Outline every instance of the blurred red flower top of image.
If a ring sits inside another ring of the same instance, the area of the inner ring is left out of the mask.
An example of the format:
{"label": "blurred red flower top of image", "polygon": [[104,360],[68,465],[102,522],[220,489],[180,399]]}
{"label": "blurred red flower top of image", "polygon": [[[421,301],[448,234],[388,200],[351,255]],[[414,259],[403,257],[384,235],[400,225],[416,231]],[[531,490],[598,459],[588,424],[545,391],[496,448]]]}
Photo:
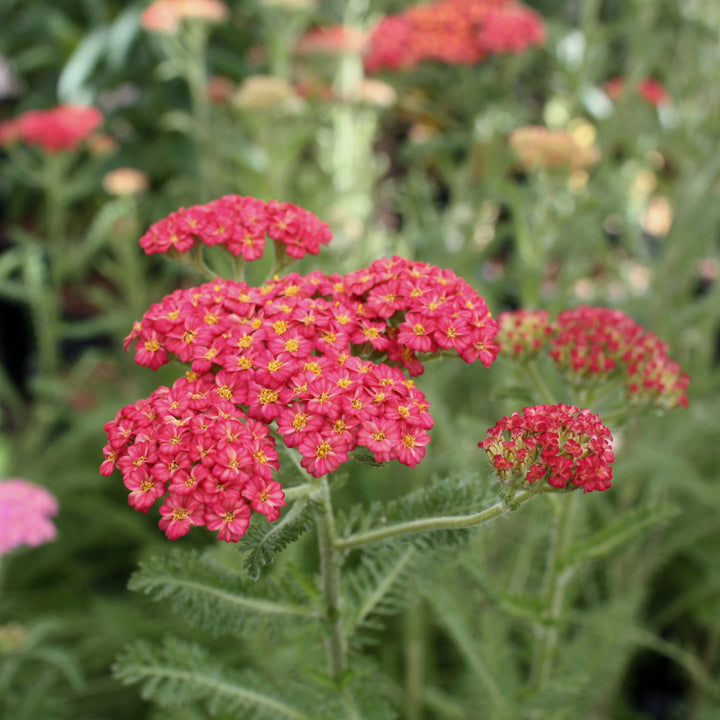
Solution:
{"label": "blurred red flower top of image", "polygon": [[[652,78],[645,78],[638,83],[636,87],[637,95],[653,105],[657,107],[669,103],[671,99],[670,95],[660,82]],[[619,76],[611,79],[606,82],[603,87],[606,93],[611,99],[615,100],[625,94],[627,83],[624,77]]]}
{"label": "blurred red flower top of image", "polygon": [[474,65],[492,54],[519,53],[530,46],[543,44],[547,35],[543,19],[532,9],[511,0],[440,0],[433,3],[412,6],[402,13],[384,17],[371,33],[365,60],[366,71],[370,73],[411,68],[428,59],[450,64]]}
{"label": "blurred red flower top of image", "polygon": [[0,123],[0,144],[5,145],[16,142],[21,142],[31,146],[36,146],[49,153],[68,151],[75,151],[104,121],[101,111],[94,107],[68,104],[62,104],[51,109],[27,111],[17,118]]}

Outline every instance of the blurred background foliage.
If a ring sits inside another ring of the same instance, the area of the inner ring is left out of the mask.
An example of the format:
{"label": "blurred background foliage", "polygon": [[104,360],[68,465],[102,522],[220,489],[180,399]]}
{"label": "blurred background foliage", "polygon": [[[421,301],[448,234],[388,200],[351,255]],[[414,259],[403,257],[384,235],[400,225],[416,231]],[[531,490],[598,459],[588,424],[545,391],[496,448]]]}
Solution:
{"label": "blurred background foliage", "polygon": [[[691,379],[689,408],[615,429],[618,453],[613,490],[581,503],[588,534],[639,508],[665,503],[677,512],[580,573],[572,588],[578,618],[559,662],[567,683],[537,716],[631,720],[720,718],[719,518],[720,172],[720,10],[712,0],[528,1],[547,23],[546,45],[470,67],[426,63],[410,71],[378,74],[384,84],[361,94],[362,64],[358,51],[315,57],[292,49],[306,29],[344,23],[366,31],[383,15],[409,7],[403,0],[365,0],[282,3],[228,1],[232,18],[177,47],[140,27],[142,2],[0,0],[0,120],[63,102],[94,104],[105,113],[104,137],[74,157],[65,177],[62,251],[50,245],[52,217],[44,215],[48,188],[28,181],[7,153],[0,157],[0,477],[25,477],[48,487],[61,500],[57,542],[4,557],[0,609],[0,694],[9,718],[138,719],[164,717],[111,676],[110,668],[121,647],[134,638],[197,637],[181,617],[125,587],[139,560],[169,549],[153,518],[130,512],[120,480],[98,476],[104,425],[118,408],[173,380],[174,373],[141,369],[123,352],[121,340],[148,306],[173,289],[201,281],[177,264],[144,256],[135,242],[150,224],[176,209],[232,193],[299,203],[331,224],[336,240],[317,258],[305,258],[296,269],[346,272],[393,253],[451,268],[480,290],[494,314],[521,306],[557,311],[583,303],[617,306],[665,340]],[[471,718],[489,690],[479,669],[487,666],[510,687],[522,685],[524,620],[510,598],[532,590],[544,561],[547,510],[538,504],[473,535],[460,559],[421,581],[412,610],[387,620],[385,634],[370,652],[381,664],[402,718]],[[388,499],[449,473],[486,472],[476,444],[499,417],[527,404],[509,365],[500,359],[488,372],[457,362],[436,365],[419,380],[436,417],[431,449],[420,469],[352,467],[353,481],[342,489],[346,502]],[[532,124],[566,131],[601,153],[597,164],[565,173],[523,167],[508,143],[513,129]],[[147,187],[120,195],[102,182],[107,173],[123,166],[143,171]],[[246,81],[256,75],[272,75],[287,82],[274,96],[253,94]],[[667,96],[658,104],[635,91],[646,77],[660,82]],[[215,541],[195,532],[177,544],[204,549]],[[605,83],[623,76],[626,91],[613,98]],[[56,361],[43,365],[43,345],[53,345]],[[214,653],[229,655],[221,639],[209,641]],[[578,666],[588,672],[574,687]],[[206,715],[188,707],[187,718]]]}

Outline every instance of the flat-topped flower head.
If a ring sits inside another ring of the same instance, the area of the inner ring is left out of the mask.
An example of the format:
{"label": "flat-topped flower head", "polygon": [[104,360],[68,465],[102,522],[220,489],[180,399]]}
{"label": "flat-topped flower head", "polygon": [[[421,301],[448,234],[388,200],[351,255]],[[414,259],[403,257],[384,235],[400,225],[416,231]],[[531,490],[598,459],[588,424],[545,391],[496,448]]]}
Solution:
{"label": "flat-topped flower head", "polygon": [[50,518],[58,514],[59,506],[56,497],[43,487],[22,479],[0,480],[0,556],[5,555],[16,548],[24,545],[34,547],[54,540],[58,532]]}
{"label": "flat-topped flower head", "polygon": [[47,110],[30,110],[12,120],[0,124],[0,143],[7,144],[21,142],[29,146],[37,147],[48,153],[56,153],[64,151],[75,152],[102,124],[104,119],[101,111],[94,107],[68,104],[62,104]]}
{"label": "flat-topped flower head", "polygon": [[631,318],[620,311],[604,307],[582,306],[559,313],[555,324],[556,332],[551,341],[550,356],[559,370],[575,383],[602,383],[613,377],[619,377],[624,381],[629,402],[654,406],[664,409],[687,405],[686,391],[689,384],[689,378],[678,365],[667,356],[667,346],[652,333],[646,331]]}
{"label": "flat-topped flower head", "polygon": [[581,486],[587,492],[607,489],[611,486],[614,455],[612,447],[612,435],[597,415],[588,410],[562,404],[533,406],[505,417],[487,432],[488,437],[478,444],[485,451],[499,481],[511,489],[535,489],[539,491],[554,489],[574,489]]}
{"label": "flat-topped flower head", "polygon": [[550,321],[548,312],[543,310],[529,310],[519,309],[519,310],[500,313],[498,317],[499,329],[497,339],[501,355],[511,357],[520,360],[536,357],[547,344],[553,332],[553,327]]}
{"label": "flat-topped flower head", "polygon": [[[283,489],[273,476],[279,465],[274,436],[301,454],[300,465],[316,478],[335,471],[363,447],[380,463],[396,460],[412,468],[423,460],[433,422],[425,396],[406,375],[420,375],[429,356],[450,354],[489,366],[497,356],[496,325],[482,296],[453,272],[395,256],[344,276],[319,273],[278,275],[259,287],[219,278],[199,286],[177,290],[149,308],[125,340],[125,348],[134,349],[136,362],[155,370],[174,358],[190,367],[171,387],[159,387],[151,396],[121,409],[105,427],[108,440],[101,475],[121,471],[131,507],[144,513],[160,502],[161,527],[170,539],[178,539],[196,525],[217,530],[219,538],[234,543],[242,537],[254,512],[276,521],[284,504]],[[315,251],[330,237],[328,228],[309,212],[290,204],[229,196],[205,205],[181,210],[154,225],[141,242],[149,253],[171,246],[179,252],[200,243],[242,247],[249,234],[254,244],[268,236],[292,257]]]}
{"label": "flat-topped flower head", "polygon": [[383,70],[395,71],[414,67],[424,61],[436,61],[448,64],[474,65],[493,54],[518,53],[533,45],[542,45],[545,40],[545,27],[542,18],[529,8],[519,3],[502,0],[440,0],[436,2],[415,5],[400,13],[384,17],[371,33],[365,58],[365,70],[371,74]]}

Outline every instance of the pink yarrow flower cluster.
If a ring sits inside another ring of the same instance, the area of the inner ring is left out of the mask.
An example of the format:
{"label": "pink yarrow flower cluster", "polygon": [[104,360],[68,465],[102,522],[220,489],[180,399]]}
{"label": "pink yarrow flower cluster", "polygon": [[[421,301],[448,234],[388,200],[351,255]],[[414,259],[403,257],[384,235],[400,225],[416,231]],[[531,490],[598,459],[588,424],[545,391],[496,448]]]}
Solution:
{"label": "pink yarrow flower cluster", "polygon": [[14,549],[23,545],[35,547],[55,539],[57,531],[50,518],[58,514],[59,506],[56,497],[43,487],[22,479],[10,479],[0,481],[0,556],[7,554]]}
{"label": "pink yarrow flower cluster", "polygon": [[250,197],[229,195],[205,204],[180,209],[152,225],[139,241],[146,254],[165,253],[171,250],[183,254],[197,246],[222,245],[235,256],[240,256],[248,262],[263,257],[267,236],[274,240],[278,250],[295,259],[301,259],[306,253],[317,254],[322,246],[329,243],[332,236],[328,225],[307,210],[292,204],[275,201],[266,202]]}
{"label": "pink yarrow flower cluster", "polygon": [[219,537],[230,542],[242,537],[253,510],[276,520],[284,501],[281,487],[271,476],[278,467],[278,454],[268,428],[272,425],[285,444],[301,453],[301,465],[315,478],[334,471],[358,448],[366,448],[378,462],[397,460],[412,467],[423,459],[433,421],[424,396],[402,369],[415,376],[423,372],[422,360],[432,354],[454,352],[467,362],[478,360],[489,366],[498,352],[493,339],[497,328],[483,299],[469,285],[449,271],[395,257],[347,275],[290,274],[259,287],[220,279],[196,288],[176,291],[151,307],[126,340],[126,347],[134,346],[137,363],[156,369],[175,357],[192,368],[169,388],[159,388],[151,397],[122,409],[106,427],[108,440],[101,472],[110,475],[116,467],[122,472],[132,507],[145,512],[163,496],[161,526],[172,540],[186,533],[193,524],[219,530]]}
{"label": "pink yarrow flower cluster", "polygon": [[437,2],[414,5],[401,13],[384,17],[371,33],[364,62],[367,73],[375,73],[382,70],[392,71],[414,67],[425,61],[436,61],[449,64],[474,65],[493,54],[520,53],[530,46],[543,44],[545,40],[545,26],[541,17],[528,7],[512,0],[438,0]]}
{"label": "pink yarrow flower cluster", "polygon": [[573,406],[560,404],[529,407],[505,417],[487,432],[488,437],[478,444],[485,451],[501,483],[511,488],[560,489],[582,487],[585,492],[611,488],[613,460],[612,435],[597,415],[586,409],[581,410]]}
{"label": "pink yarrow flower cluster", "polygon": [[49,153],[55,153],[63,151],[76,151],[102,124],[104,119],[101,111],[93,107],[64,104],[48,110],[34,110],[26,112],[15,119],[0,123],[0,144],[6,145],[15,142],[21,142],[27,145],[38,147]]}

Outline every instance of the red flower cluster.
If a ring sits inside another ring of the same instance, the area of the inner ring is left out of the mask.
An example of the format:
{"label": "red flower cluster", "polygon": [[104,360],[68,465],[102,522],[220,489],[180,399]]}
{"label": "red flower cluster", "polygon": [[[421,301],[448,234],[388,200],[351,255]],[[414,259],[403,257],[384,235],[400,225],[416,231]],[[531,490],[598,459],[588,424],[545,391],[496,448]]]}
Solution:
{"label": "red flower cluster", "polygon": [[373,73],[383,70],[396,70],[414,67],[424,61],[433,60],[450,64],[472,65],[482,61],[491,54],[518,53],[532,45],[542,45],[545,39],[545,27],[542,18],[529,8],[511,0],[439,0],[435,3],[415,5],[400,14],[385,16],[371,33],[365,60],[366,72]]}
{"label": "red flower cluster", "polygon": [[20,141],[32,146],[36,146],[49,153],[64,151],[75,151],[103,122],[103,115],[97,108],[64,104],[49,110],[39,110],[29,111],[14,119],[0,123],[0,145]]}
{"label": "red flower cluster", "polygon": [[511,356],[521,360],[537,356],[553,333],[553,327],[549,319],[549,312],[542,310],[521,310],[500,313],[498,317],[499,331],[496,339],[500,348],[500,355]]}
{"label": "red flower cluster", "polygon": [[565,488],[570,484],[583,488],[585,492],[608,489],[611,485],[613,455],[611,434],[597,415],[588,410],[562,404],[529,407],[505,417],[487,432],[488,438],[478,444],[486,452],[500,482],[512,488],[531,487],[542,489],[544,482],[555,488]]}
{"label": "red flower cluster", "polygon": [[[671,99],[670,95],[660,82],[652,78],[645,78],[639,82],[636,89],[637,95],[653,105],[657,107],[669,103]],[[618,76],[607,81],[604,85],[605,92],[613,100],[619,98],[625,93],[626,87],[626,82],[625,78]]]}
{"label": "red flower cluster", "polygon": [[521,310],[502,313],[498,316],[499,328],[497,339],[503,355],[522,360],[535,356],[550,342],[549,354],[558,369],[573,382],[602,382],[619,375],[624,380],[628,397],[631,402],[651,404],[666,409],[687,405],[686,391],[689,385],[689,378],[678,365],[667,357],[668,346],[652,333],[648,332],[621,311],[603,307],[582,306],[560,313],[554,322],[550,323],[546,312]]}
{"label": "red flower cluster", "polygon": [[328,225],[307,210],[289,203],[274,201],[266,202],[250,197],[229,195],[205,204],[180,209],[152,225],[139,241],[146,254],[163,253],[172,250],[183,254],[198,244],[210,246],[221,244],[236,257],[240,255],[247,261],[259,259],[264,253],[266,235],[275,241],[277,249],[296,259],[302,258],[306,253],[317,254],[321,245],[328,244],[332,236]]}
{"label": "red flower cluster", "polygon": [[549,353],[558,368],[569,375],[573,380],[604,379],[613,374],[619,373],[625,381],[630,400],[655,404],[665,409],[687,405],[686,391],[689,384],[689,377],[683,373],[679,365],[667,357],[668,347],[654,334],[646,331],[632,319],[620,311],[602,307],[581,306],[563,312],[557,317],[555,334],[551,341],[552,347]]}
{"label": "red flower cluster", "polygon": [[[123,474],[133,508],[145,511],[162,495],[170,493],[160,513],[173,519],[161,521],[169,537],[179,537],[194,523],[220,530],[220,538],[235,542],[245,531],[251,508],[275,520],[282,502],[282,489],[270,478],[278,457],[266,427],[273,423],[287,446],[299,450],[302,464],[315,478],[336,470],[358,446],[366,447],[379,463],[395,459],[411,467],[422,461],[433,423],[425,397],[396,365],[374,363],[363,355],[403,365],[412,376],[423,372],[423,355],[454,350],[462,359],[490,364],[498,352],[493,340],[497,327],[479,294],[450,271],[396,257],[342,277],[315,272],[305,276],[291,274],[258,288],[220,279],[196,288],[176,291],[148,311],[126,340],[126,348],[134,343],[137,363],[156,369],[173,356],[191,365],[192,371],[169,388],[161,388],[148,399],[122,409],[105,428],[109,439],[101,472],[109,475],[117,465]],[[227,424],[233,426],[233,440],[228,440]]]}

